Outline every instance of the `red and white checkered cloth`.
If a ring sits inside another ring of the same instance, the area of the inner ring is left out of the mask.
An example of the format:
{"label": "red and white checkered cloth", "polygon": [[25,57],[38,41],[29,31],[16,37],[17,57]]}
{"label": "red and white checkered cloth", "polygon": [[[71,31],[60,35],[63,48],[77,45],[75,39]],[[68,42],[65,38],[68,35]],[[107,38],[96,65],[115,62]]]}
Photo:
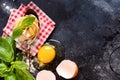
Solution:
{"label": "red and white checkered cloth", "polygon": [[[26,6],[24,4],[20,4],[22,5],[18,8],[20,9],[13,9],[9,17],[7,24],[3,30],[3,35],[1,36],[6,37],[7,35],[12,36],[13,29],[16,21],[19,17],[23,17],[28,9],[33,9],[36,13],[37,14],[40,21],[40,25],[41,25],[39,33],[37,37],[31,46],[30,50],[30,54],[33,56],[35,56],[37,53],[39,48],[42,46],[49,36],[54,29],[55,27],[55,22],[48,17],[35,3],[31,2]],[[23,51],[25,51],[26,46],[23,44],[19,44],[17,47]]]}

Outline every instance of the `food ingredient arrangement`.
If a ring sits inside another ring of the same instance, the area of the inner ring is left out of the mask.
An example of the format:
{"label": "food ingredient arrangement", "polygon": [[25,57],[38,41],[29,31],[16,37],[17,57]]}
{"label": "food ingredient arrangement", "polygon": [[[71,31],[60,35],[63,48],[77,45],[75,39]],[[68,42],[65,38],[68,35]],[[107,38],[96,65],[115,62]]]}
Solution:
{"label": "food ingredient arrangement", "polygon": [[[53,40],[49,41],[44,44],[51,32],[53,31],[54,27],[53,25],[49,25],[45,26],[43,25],[45,21],[42,22],[41,16],[37,15],[36,11],[40,11],[39,10],[38,8],[35,12],[33,9],[27,7],[27,9],[25,8],[28,12],[24,13],[24,15],[23,16],[19,16],[15,21],[13,21],[14,24],[12,29],[10,32],[9,31],[10,27],[8,30],[6,30],[6,26],[5,29],[3,31],[3,37],[0,38],[0,76],[5,78],[3,79],[6,80],[35,80],[35,78],[36,76],[36,80],[56,80],[56,76],[55,75],[50,68],[51,68],[51,64],[58,74],[60,76],[66,79],[76,78],[78,72],[78,68],[77,64],[73,61],[64,59],[63,53],[63,48],[60,42]],[[29,5],[35,5],[32,1]],[[6,31],[8,31],[10,33],[9,35]],[[35,51],[30,50],[32,49],[35,49]],[[46,29],[49,29],[45,31],[42,31]],[[46,38],[45,36],[44,32],[45,34],[46,32]],[[44,36],[40,35],[43,34],[44,34]],[[42,37],[44,37],[44,41],[43,39]],[[33,74],[35,74],[35,76],[32,75]],[[48,26],[52,26],[53,27],[51,27]],[[48,17],[47,14],[46,16]],[[23,8],[23,5],[22,6]],[[45,18],[45,15],[44,16]],[[23,45],[25,46],[22,46]]]}
{"label": "food ingredient arrangement", "polygon": [[35,18],[31,16],[27,16],[23,21],[21,24],[21,26],[14,27],[16,28],[14,29],[12,37],[7,37],[4,39],[5,38],[0,38],[0,63],[1,61],[0,66],[0,75],[2,78],[3,76],[5,80],[22,80],[20,79],[27,80],[34,80],[34,77],[27,71],[28,65],[24,62],[22,61],[20,57],[21,57],[20,52],[17,57],[16,45],[15,40],[15,39],[19,37],[21,34],[22,36],[23,30],[24,29],[27,27],[30,27],[33,23],[35,19]]}

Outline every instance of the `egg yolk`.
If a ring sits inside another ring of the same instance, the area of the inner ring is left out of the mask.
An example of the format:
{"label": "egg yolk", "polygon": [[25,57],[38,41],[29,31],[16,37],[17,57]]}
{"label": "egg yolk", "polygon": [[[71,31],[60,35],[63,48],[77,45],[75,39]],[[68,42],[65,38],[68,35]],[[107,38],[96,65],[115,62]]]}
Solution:
{"label": "egg yolk", "polygon": [[44,45],[46,46],[42,46],[38,51],[38,55],[37,56],[39,61],[43,63],[49,63],[55,58],[56,52],[55,54],[55,50],[52,46],[48,45]]}

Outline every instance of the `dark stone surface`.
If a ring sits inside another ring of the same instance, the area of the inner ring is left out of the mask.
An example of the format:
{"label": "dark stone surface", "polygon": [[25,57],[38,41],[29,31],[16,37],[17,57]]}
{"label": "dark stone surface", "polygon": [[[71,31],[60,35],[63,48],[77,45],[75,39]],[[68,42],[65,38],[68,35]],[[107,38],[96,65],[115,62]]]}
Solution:
{"label": "dark stone surface", "polygon": [[[44,12],[56,22],[56,28],[49,38],[55,39],[60,41],[65,47],[65,57],[66,59],[70,59],[74,61],[78,64],[79,68],[79,72],[78,76],[74,79],[72,80],[120,80],[118,75],[115,74],[111,69],[109,65],[109,59],[110,55],[114,49],[120,46],[120,0],[33,0]],[[6,24],[7,20],[9,16],[9,10],[6,10],[4,5],[3,7],[3,3],[5,3],[13,8],[18,8],[21,3],[27,4],[32,0],[14,0],[14,2],[11,0],[0,0],[0,34],[2,34],[2,30]],[[57,78],[57,80],[64,80],[64,79],[60,77],[56,74]]]}

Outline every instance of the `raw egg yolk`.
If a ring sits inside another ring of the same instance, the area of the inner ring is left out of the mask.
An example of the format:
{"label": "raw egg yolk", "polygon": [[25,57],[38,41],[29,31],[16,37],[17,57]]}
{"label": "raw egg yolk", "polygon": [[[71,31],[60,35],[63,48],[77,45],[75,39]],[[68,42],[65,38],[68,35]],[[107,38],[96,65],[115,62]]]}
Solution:
{"label": "raw egg yolk", "polygon": [[44,45],[46,46],[42,46],[38,51],[38,55],[37,56],[39,61],[43,63],[49,63],[55,58],[56,52],[55,54],[55,50],[52,46],[48,45]]}

